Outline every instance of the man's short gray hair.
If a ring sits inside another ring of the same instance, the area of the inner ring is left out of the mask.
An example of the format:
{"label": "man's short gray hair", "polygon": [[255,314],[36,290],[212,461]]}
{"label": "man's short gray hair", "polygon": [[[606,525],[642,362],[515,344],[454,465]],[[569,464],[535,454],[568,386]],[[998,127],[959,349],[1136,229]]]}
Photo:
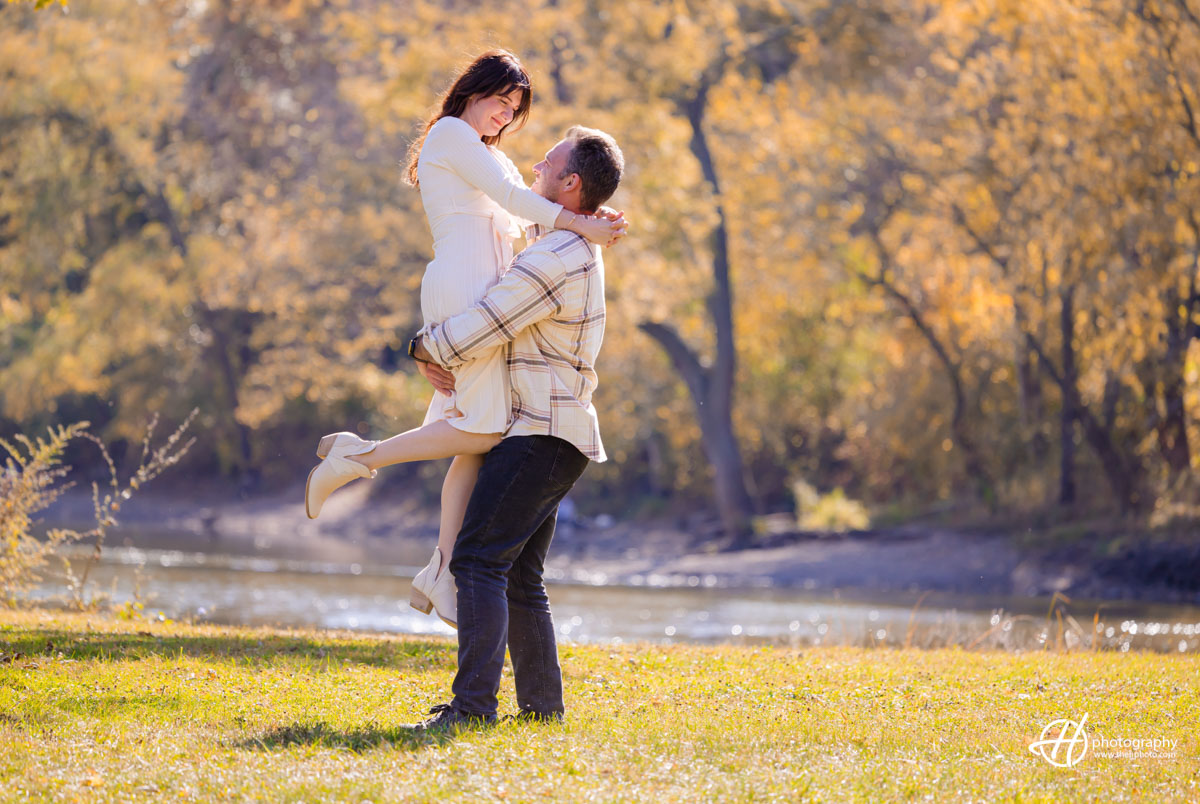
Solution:
{"label": "man's short gray hair", "polygon": [[572,142],[573,149],[560,179],[575,173],[580,176],[582,184],[580,202],[583,211],[594,212],[610,198],[618,187],[624,168],[623,155],[615,140],[608,134],[599,130],[580,126],[573,126],[565,133],[565,139]]}

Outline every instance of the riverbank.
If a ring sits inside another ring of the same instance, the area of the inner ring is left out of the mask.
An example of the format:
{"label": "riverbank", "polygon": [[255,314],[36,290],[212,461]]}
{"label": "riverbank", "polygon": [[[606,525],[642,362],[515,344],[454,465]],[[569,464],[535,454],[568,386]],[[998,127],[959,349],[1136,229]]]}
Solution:
{"label": "riverbank", "polygon": [[[0,611],[0,785],[16,799],[114,801],[160,800],[463,801],[863,801],[928,799],[942,801],[1189,801],[1199,794],[1194,714],[1199,707],[1200,656],[1110,652],[1026,653],[721,646],[563,646],[560,650],[568,712],[564,726],[507,722],[493,729],[438,738],[418,736],[401,727],[446,698],[456,658],[452,639],[186,625],[36,611]],[[1085,715],[1092,747],[1073,770],[1054,767],[1028,749],[1051,721]],[[1095,746],[1097,737],[1174,740],[1169,757],[1105,757]],[[502,712],[514,711],[512,679],[506,671],[501,690]]]}
{"label": "riverbank", "polygon": [[[1059,594],[1095,600],[1131,600],[1200,604],[1200,541],[1121,539],[1108,532],[1103,539],[1090,539],[1086,528],[1073,533],[1071,538],[1041,538],[1034,532],[912,524],[852,534],[802,533],[779,529],[764,538],[760,547],[737,551],[717,550],[718,525],[710,516],[700,513],[679,517],[624,521],[562,516],[547,572],[552,581],[609,584],[796,588],[809,591],[946,592],[1031,597]],[[378,494],[368,500],[369,484],[353,484],[332,497],[318,521],[307,520],[297,494],[263,496],[241,501],[215,492],[188,499],[141,494],[122,510],[119,532],[108,544],[362,565],[424,566],[436,540],[437,512],[421,494]],[[45,524],[90,527],[91,496],[76,490],[64,496],[44,517]]]}

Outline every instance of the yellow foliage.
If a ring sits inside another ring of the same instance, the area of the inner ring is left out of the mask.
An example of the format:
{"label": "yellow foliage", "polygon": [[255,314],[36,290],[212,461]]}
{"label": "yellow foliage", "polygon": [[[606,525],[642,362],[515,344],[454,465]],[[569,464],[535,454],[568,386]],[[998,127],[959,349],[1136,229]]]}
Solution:
{"label": "yellow foliage", "polygon": [[[891,493],[897,475],[926,496],[967,482],[959,434],[952,433],[952,372],[974,406],[966,425],[985,455],[1017,455],[1053,415],[1062,390],[1038,375],[1039,410],[1024,409],[1019,366],[1031,336],[1056,361],[1062,353],[1061,304],[1072,293],[1080,400],[1098,413],[1119,384],[1114,435],[1140,461],[1158,460],[1138,393],[1172,394],[1164,370],[1170,321],[1200,315],[1190,298],[1198,238],[1200,142],[1188,128],[1184,102],[1200,98],[1200,30],[1168,4],[1154,4],[1158,24],[1105,0],[1085,8],[1067,0],[876,4],[877,17],[837,3],[721,2],[492,4],[446,25],[444,4],[273,3],[196,6],[94,0],[62,13],[8,7],[0,48],[0,118],[26,122],[0,135],[1,414],[24,422],[68,394],[115,399],[117,431],[150,400],[184,397],[206,400],[225,452],[237,451],[236,424],[263,433],[289,416],[328,417],[352,409],[379,411],[373,425],[404,428],[419,421],[429,391],[385,360],[419,321],[418,287],[432,248],[417,194],[399,183],[404,149],[457,69],[482,48],[501,44],[519,53],[535,79],[535,106],[527,127],[505,138],[504,150],[526,171],[568,124],[580,122],[612,131],[627,153],[627,175],[614,202],[634,222],[629,238],[605,254],[610,313],[597,402],[610,451],[643,472],[650,440],[667,450],[664,484],[681,488],[707,481],[695,408],[669,361],[636,326],[642,321],[669,321],[706,365],[713,359],[713,233],[721,221],[728,237],[738,364],[734,419],[751,464],[775,467],[760,481],[765,495],[785,493],[788,477],[818,464],[843,466],[856,494]],[[703,126],[719,184],[706,181],[685,112],[704,85]],[[1195,411],[1194,371],[1181,386]],[[602,482],[619,483],[622,467],[605,467]]]}

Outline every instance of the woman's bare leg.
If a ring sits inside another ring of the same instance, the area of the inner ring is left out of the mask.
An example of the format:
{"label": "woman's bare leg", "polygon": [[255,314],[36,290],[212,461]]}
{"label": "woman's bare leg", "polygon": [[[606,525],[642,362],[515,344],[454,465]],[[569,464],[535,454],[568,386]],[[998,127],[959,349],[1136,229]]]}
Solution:
{"label": "woman's bare leg", "polygon": [[483,456],[479,454],[463,454],[455,457],[447,473],[442,489],[438,544],[441,560],[438,575],[445,568],[451,557],[458,534],[461,529],[466,509],[483,462]]}
{"label": "woman's bare leg", "polygon": [[501,434],[485,434],[465,432],[457,429],[444,420],[440,420],[392,437],[380,442],[372,452],[348,457],[373,470],[403,462],[440,459],[464,455],[483,455],[500,442]]}

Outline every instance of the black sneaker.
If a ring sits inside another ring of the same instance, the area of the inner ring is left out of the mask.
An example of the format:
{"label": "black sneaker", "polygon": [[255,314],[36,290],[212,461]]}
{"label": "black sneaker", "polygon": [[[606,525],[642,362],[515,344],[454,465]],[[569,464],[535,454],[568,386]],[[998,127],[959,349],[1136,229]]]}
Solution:
{"label": "black sneaker", "polygon": [[561,712],[544,713],[531,710],[522,710],[514,715],[507,715],[502,719],[507,722],[527,722],[560,724],[564,722],[564,714]]}
{"label": "black sneaker", "polygon": [[418,723],[410,724],[409,728],[417,732],[455,731],[473,728],[478,728],[494,724],[496,720],[495,716],[485,716],[458,711],[450,704],[439,704],[432,707],[429,711],[430,717]]}

